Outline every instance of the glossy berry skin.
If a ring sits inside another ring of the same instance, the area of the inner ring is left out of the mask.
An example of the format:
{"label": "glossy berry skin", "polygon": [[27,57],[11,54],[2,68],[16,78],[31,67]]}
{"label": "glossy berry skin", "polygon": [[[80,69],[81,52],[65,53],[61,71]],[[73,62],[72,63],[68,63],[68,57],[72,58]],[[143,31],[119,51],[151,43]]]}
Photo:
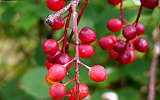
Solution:
{"label": "glossy berry skin", "polygon": [[76,99],[73,93],[73,92],[72,88],[68,93],[67,96],[68,100],[76,100]]}
{"label": "glossy berry skin", "polygon": [[144,34],[145,30],[145,28],[143,24],[139,23],[137,23],[136,30],[137,35],[139,35]]}
{"label": "glossy berry skin", "polygon": [[56,63],[51,62],[47,60],[46,59],[45,65],[48,70]]}
{"label": "glossy berry skin", "polygon": [[117,36],[116,36],[113,34],[109,35],[107,37],[112,39],[114,43],[115,42],[118,40]]}
{"label": "glossy berry skin", "polygon": [[99,65],[95,65],[93,66],[92,66],[88,73],[90,78],[91,78],[91,80],[98,82],[104,81],[107,77],[107,73],[105,69],[103,69],[105,68]]}
{"label": "glossy berry skin", "polygon": [[92,45],[88,44],[80,44],[79,47],[79,56],[82,58],[87,59],[94,55],[94,47]]}
{"label": "glossy berry skin", "polygon": [[59,82],[55,82],[49,79],[48,74],[47,75],[45,79],[48,85],[49,84],[50,85],[57,84]]}
{"label": "glossy berry skin", "polygon": [[50,97],[55,100],[55,99],[59,99],[57,100],[64,98],[66,94],[66,87],[59,83],[52,85],[49,91]]}
{"label": "glossy berry skin", "polygon": [[43,50],[46,54],[50,54],[50,55],[54,54],[58,51],[59,47],[58,42],[56,40],[52,39],[49,39],[45,41],[43,45]]}
{"label": "glossy berry skin", "polygon": [[80,39],[82,43],[88,44],[94,42],[96,39],[96,33],[91,29],[87,27],[85,27],[80,31],[79,38]]}
{"label": "glossy berry skin", "polygon": [[136,50],[140,52],[146,52],[148,49],[148,43],[146,39],[144,38],[139,38],[135,40],[134,45]]}
{"label": "glossy berry skin", "polygon": [[59,30],[63,28],[64,26],[64,19],[61,17],[59,17],[55,19],[52,26],[50,27],[55,30]]}
{"label": "glossy berry skin", "polygon": [[108,3],[112,5],[116,5],[120,3],[120,0],[108,0]]}
{"label": "glossy berry skin", "polygon": [[158,1],[160,0],[140,0],[143,7],[145,7],[153,10],[154,8],[158,6]]}
{"label": "glossy berry skin", "polygon": [[123,32],[123,36],[128,40],[133,39],[136,35],[136,28],[134,26],[130,25],[129,25],[125,27],[124,26]]}
{"label": "glossy berry skin", "polygon": [[122,64],[128,64],[130,62],[131,56],[129,51],[127,50],[126,50],[120,54],[118,60],[119,63]]}
{"label": "glossy berry skin", "polygon": [[120,53],[124,51],[126,47],[126,42],[122,40],[118,40],[114,45],[113,48],[116,52]]}
{"label": "glossy berry skin", "polygon": [[119,57],[119,53],[115,51],[112,49],[109,51],[109,54],[110,58],[115,59],[117,59]]}
{"label": "glossy berry skin", "polygon": [[57,11],[63,8],[65,4],[64,0],[47,0],[47,2],[46,3],[48,8],[53,11]]}
{"label": "glossy berry skin", "polygon": [[[58,56],[57,55],[56,62],[58,64],[59,64],[63,65],[67,63],[73,59],[67,54],[65,53],[63,53],[61,54]],[[72,67],[72,63],[71,63],[67,65],[66,68],[67,70],[70,69],[71,65]]]}
{"label": "glossy berry skin", "polygon": [[49,79],[55,82],[59,82],[63,80],[65,77],[67,73],[66,68],[63,67],[65,66],[58,64],[54,64],[48,71],[48,75]]}
{"label": "glossy berry skin", "polygon": [[105,36],[106,37],[101,37],[100,41],[99,39],[99,44],[101,48],[105,50],[109,50],[113,48],[114,43],[115,43],[111,37]]}
{"label": "glossy berry skin", "polygon": [[[79,86],[80,96],[79,94],[79,99],[83,99],[88,96],[88,91],[89,91],[87,86],[85,84],[81,84],[80,82]],[[73,96],[76,96],[76,85],[74,85],[72,89]]]}
{"label": "glossy berry skin", "polygon": [[113,18],[114,19],[110,19],[107,24],[108,25],[106,25],[109,30],[113,32],[119,32],[122,28],[122,23],[119,19]]}
{"label": "glossy berry skin", "polygon": [[129,50],[130,56],[129,64],[133,63],[136,59],[136,55],[134,50]]}
{"label": "glossy berry skin", "polygon": [[60,50],[55,53],[56,54],[51,55],[47,55],[47,60],[50,62],[55,62],[56,61],[56,57],[61,54],[61,51]]}

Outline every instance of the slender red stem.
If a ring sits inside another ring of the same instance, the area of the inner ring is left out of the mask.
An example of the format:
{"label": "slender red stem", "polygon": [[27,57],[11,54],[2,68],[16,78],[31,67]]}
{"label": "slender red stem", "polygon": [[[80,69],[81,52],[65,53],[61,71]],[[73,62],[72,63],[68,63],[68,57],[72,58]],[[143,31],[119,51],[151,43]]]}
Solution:
{"label": "slender red stem", "polygon": [[71,80],[64,84],[64,86],[66,86],[72,82],[75,81],[75,78]]}
{"label": "slender red stem", "polygon": [[126,23],[125,22],[123,10],[123,0],[121,0],[120,8],[121,18],[122,24]]}
{"label": "slender red stem", "polygon": [[139,10],[135,24],[136,27],[137,25],[137,24],[140,18],[142,10],[142,4],[139,9]]}
{"label": "slender red stem", "polygon": [[79,62],[79,64],[90,70],[91,68],[85,64],[81,62]]}

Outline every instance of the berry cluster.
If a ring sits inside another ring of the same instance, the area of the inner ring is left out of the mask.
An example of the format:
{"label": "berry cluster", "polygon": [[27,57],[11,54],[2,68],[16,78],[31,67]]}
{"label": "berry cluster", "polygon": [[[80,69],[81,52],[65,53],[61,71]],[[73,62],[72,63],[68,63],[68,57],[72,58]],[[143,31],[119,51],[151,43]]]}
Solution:
{"label": "berry cluster", "polygon": [[[48,74],[46,76],[46,81],[51,87],[49,93],[51,98],[56,100],[60,100],[64,98],[65,96],[70,100],[81,100],[86,97],[88,96],[88,92],[89,90],[87,86],[86,85],[79,82],[79,65],[81,65],[89,70],[88,74],[92,81],[99,82],[104,81],[107,77],[107,73],[104,67],[99,65],[95,65],[91,67],[88,66],[83,63],[79,60],[79,56],[80,57],[84,59],[87,59],[94,55],[94,47],[90,44],[96,40],[96,34],[91,28],[87,27],[82,28],[79,32],[77,29],[77,26],[85,8],[88,2],[88,0],[86,0],[82,6],[81,10],[79,14],[78,19],[75,20],[75,9],[73,4],[72,6],[72,10],[70,7],[68,15],[64,17],[59,16],[55,18],[52,24],[49,24],[53,30],[58,30],[62,29],[65,25],[64,35],[61,39],[57,41],[53,39],[49,39],[44,42],[43,46],[43,50],[44,52],[47,56],[45,65],[48,70]],[[57,11],[64,7],[64,0],[47,0],[47,4],[48,8],[54,11]],[[72,58],[67,52],[69,46],[76,48],[75,57]],[[67,72],[72,66],[73,68],[72,63],[75,62],[75,78],[72,78],[72,76],[70,76],[69,72]],[[70,83],[75,81],[76,83],[74,87],[67,93],[66,86]],[[71,80],[66,83],[62,83],[62,81],[67,75]],[[71,44],[70,42],[74,32],[75,34],[75,44]],[[71,23],[69,22],[72,14],[73,16],[73,27],[68,25]],[[72,31],[67,40],[67,37],[68,29],[71,29]],[[60,42],[64,42],[63,43],[62,47],[60,46]],[[78,38],[81,42],[79,44]],[[68,19],[65,21],[66,17]]]}
{"label": "berry cluster", "polygon": [[[150,8],[148,9],[153,9],[158,6],[158,0],[141,0],[141,4],[137,18],[135,23],[131,24],[124,19],[123,12],[123,0],[108,0],[108,3],[112,5],[116,5],[120,3],[121,3],[121,19],[123,20],[116,19],[118,18],[113,18],[108,21],[106,27],[112,32],[119,32],[122,30],[123,37],[118,38],[117,36],[113,34],[103,37],[99,40],[99,44],[101,48],[105,50],[109,50],[109,54],[110,58],[115,59],[117,59],[120,64],[128,64],[132,63],[136,59],[135,50],[139,51],[140,52],[146,52],[148,48],[148,43],[146,39],[139,36],[145,33],[145,29],[144,25],[137,21],[139,21],[139,20],[142,8],[143,7]],[[124,24],[126,23],[127,25]],[[124,36],[124,40],[123,38]]]}

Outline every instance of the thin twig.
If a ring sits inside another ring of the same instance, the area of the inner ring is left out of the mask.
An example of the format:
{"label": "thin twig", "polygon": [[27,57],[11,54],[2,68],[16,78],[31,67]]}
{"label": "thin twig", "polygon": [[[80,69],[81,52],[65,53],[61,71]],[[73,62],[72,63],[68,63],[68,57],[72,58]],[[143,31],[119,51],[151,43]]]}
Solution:
{"label": "thin twig", "polygon": [[123,10],[123,0],[121,0],[120,8],[121,18],[122,24],[126,23],[125,22]]}
{"label": "thin twig", "polygon": [[135,25],[136,27],[139,20],[141,15],[142,9],[143,6],[141,5],[139,9],[137,19],[136,20]]}

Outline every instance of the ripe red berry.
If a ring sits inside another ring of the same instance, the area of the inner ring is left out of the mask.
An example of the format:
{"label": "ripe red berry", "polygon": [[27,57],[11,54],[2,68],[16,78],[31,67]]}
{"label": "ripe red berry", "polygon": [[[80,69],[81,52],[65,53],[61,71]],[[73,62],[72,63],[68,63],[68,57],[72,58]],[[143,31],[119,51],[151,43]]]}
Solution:
{"label": "ripe red berry", "polygon": [[123,36],[127,39],[129,40],[134,38],[136,35],[136,28],[134,26],[130,25],[129,25],[125,27],[124,26],[123,32]]}
{"label": "ripe red berry", "polygon": [[86,43],[86,44],[94,42],[96,39],[96,33],[91,29],[87,27],[84,28],[80,31],[79,38],[82,42],[82,43]]}
{"label": "ripe red berry", "polygon": [[114,43],[115,43],[111,37],[105,36],[106,37],[101,37],[100,41],[99,39],[99,44],[101,48],[105,50],[109,50],[113,48]]}
{"label": "ripe red berry", "polygon": [[45,41],[43,45],[43,50],[46,54],[50,54],[50,55],[54,54],[58,51],[59,47],[59,46],[56,40],[53,39],[49,39]]}
{"label": "ripe red berry", "polygon": [[113,34],[106,36],[110,38],[114,41],[112,42],[116,42],[118,40],[117,36],[116,36]]}
{"label": "ripe red berry", "polygon": [[133,50],[129,50],[130,56],[131,57],[129,61],[129,64],[133,63],[135,61],[136,57],[135,51]]}
{"label": "ripe red berry", "polygon": [[59,29],[63,28],[64,24],[64,19],[61,17],[59,17],[55,19],[52,26],[50,27],[55,30],[59,30]]}
{"label": "ripe red berry", "polygon": [[158,4],[159,0],[140,0],[142,5],[143,6],[150,9],[153,9],[158,6]]}
{"label": "ripe red berry", "polygon": [[143,24],[139,23],[137,23],[136,30],[137,35],[139,35],[144,34],[145,30],[145,28]]}
{"label": "ripe red berry", "polygon": [[110,58],[115,59],[117,59],[119,57],[119,53],[115,51],[112,49],[109,51],[109,54]]}
{"label": "ripe red berry", "polygon": [[63,67],[65,66],[58,64],[54,64],[48,71],[48,75],[49,79],[53,81],[58,82],[62,81],[65,77],[67,73],[66,70],[67,69]]}
{"label": "ripe red berry", "polygon": [[139,51],[140,52],[146,52],[148,49],[148,43],[146,39],[144,38],[139,38],[137,39],[136,39],[134,43],[135,49]]}
{"label": "ripe red berry", "polygon": [[113,48],[116,52],[120,53],[124,51],[126,48],[126,42],[122,40],[118,40],[114,45]]}
{"label": "ripe red berry", "polygon": [[94,55],[94,47],[92,45],[88,44],[80,44],[79,47],[79,56],[82,58],[87,59]]}
{"label": "ripe red berry", "polygon": [[115,5],[119,4],[121,0],[108,0],[108,3],[114,5]]}
{"label": "ripe red berry", "polygon": [[[69,54],[63,53],[61,54],[58,56],[57,55],[56,62],[58,64],[62,64],[63,65],[67,63],[73,59],[68,55]],[[72,67],[72,63],[71,63],[67,65],[66,68],[67,70],[70,69],[71,65]]]}
{"label": "ripe red berry", "polygon": [[72,91],[74,91],[72,89],[68,92],[67,96],[68,100],[76,100],[76,99]]}
{"label": "ripe red berry", "polygon": [[120,54],[118,60],[120,64],[128,64],[131,58],[130,52],[127,50],[126,50]]}
{"label": "ripe red berry", "polygon": [[[81,84],[80,82],[79,87],[80,94],[79,95],[79,99],[83,99],[88,96],[88,88],[85,84]],[[76,96],[76,85],[74,85],[72,89],[73,96]]]}
{"label": "ripe red berry", "polygon": [[56,61],[56,57],[61,54],[61,51],[60,50],[55,53],[56,54],[51,55],[47,55],[47,60],[50,62],[55,62]]}
{"label": "ripe red berry", "polygon": [[49,91],[50,97],[53,99],[59,99],[57,100],[64,98],[66,94],[66,87],[63,85],[59,83],[52,85]]}
{"label": "ripe red berry", "polygon": [[122,27],[122,23],[119,19],[113,18],[114,19],[110,19],[107,24],[108,25],[106,25],[109,30],[113,32],[119,32],[120,31]]}
{"label": "ripe red berry", "polygon": [[99,82],[104,81],[107,77],[107,73],[105,69],[103,69],[105,68],[99,65],[95,65],[93,66],[92,66],[88,73],[90,78],[94,81]]}
{"label": "ripe red berry", "polygon": [[46,1],[47,6],[50,10],[57,11],[63,8],[65,4],[64,0],[47,0],[47,3]]}
{"label": "ripe red berry", "polygon": [[47,60],[46,59],[45,65],[48,70],[54,65],[54,63]]}
{"label": "ripe red berry", "polygon": [[47,75],[45,79],[48,85],[49,84],[50,85],[57,84],[59,82],[55,82],[49,79],[48,74]]}

